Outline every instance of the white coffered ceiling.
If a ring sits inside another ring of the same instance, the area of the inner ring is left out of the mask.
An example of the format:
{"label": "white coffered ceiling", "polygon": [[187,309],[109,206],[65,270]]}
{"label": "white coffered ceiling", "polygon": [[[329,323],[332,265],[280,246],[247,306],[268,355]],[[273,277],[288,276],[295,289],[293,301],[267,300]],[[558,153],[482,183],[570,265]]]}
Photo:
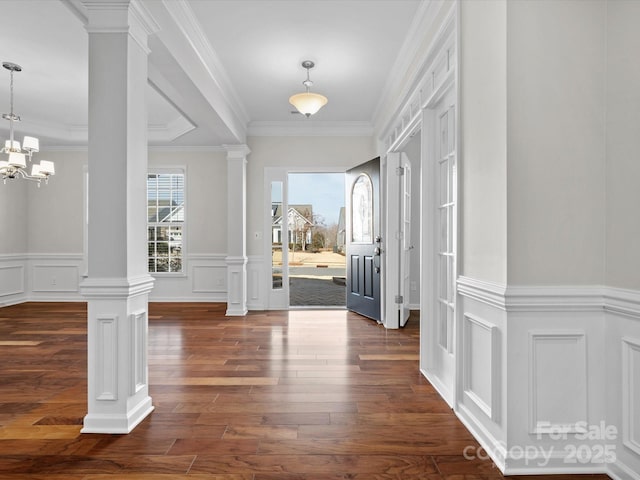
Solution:
{"label": "white coffered ceiling", "polygon": [[[393,72],[393,66],[424,0],[141,0],[144,6],[159,24],[161,30],[150,38],[149,139],[152,144],[183,146],[206,146],[240,142],[248,132],[308,131],[313,128],[358,128],[370,132],[378,103]],[[84,145],[87,137],[87,73],[88,55],[87,36],[83,22],[87,14],[81,0],[0,0],[0,15],[4,20],[0,35],[0,60],[21,64],[23,71],[15,74],[15,111],[23,118],[18,131],[40,137],[45,146]],[[310,120],[292,113],[289,96],[302,90],[305,71],[300,64],[305,59],[313,60],[317,66],[311,71],[312,89],[329,97],[329,104]],[[0,111],[9,111],[9,72],[0,68]]]}

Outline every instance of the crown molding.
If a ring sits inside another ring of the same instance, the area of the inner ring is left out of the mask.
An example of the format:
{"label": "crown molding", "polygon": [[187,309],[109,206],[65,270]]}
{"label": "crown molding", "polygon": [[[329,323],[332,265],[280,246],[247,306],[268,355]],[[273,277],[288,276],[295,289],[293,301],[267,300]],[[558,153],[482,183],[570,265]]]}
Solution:
{"label": "crown molding", "polygon": [[180,116],[167,124],[162,124],[148,125],[148,139],[150,142],[157,141],[173,141],[196,128],[194,124],[184,117]]}
{"label": "crown molding", "polygon": [[302,121],[259,121],[249,123],[247,133],[248,136],[326,136],[373,136],[373,127],[370,122],[351,121],[337,122],[317,122],[311,119],[305,119]]}
{"label": "crown molding", "polygon": [[198,153],[202,152],[207,153],[216,153],[227,152],[227,150],[224,146],[216,145],[190,146],[179,146],[157,145],[148,145],[148,151],[150,152],[189,153]]}
{"label": "crown molding", "polygon": [[[62,139],[74,145],[81,144],[86,144],[88,140],[88,125],[69,125],[28,121],[23,121],[21,124],[21,130],[28,131],[33,135],[42,138]],[[184,117],[180,116],[169,122],[164,124],[148,124],[148,140],[151,142],[171,142],[196,128],[194,124]]]}
{"label": "crown molding", "polygon": [[[399,55],[390,71],[388,78],[373,115],[373,124],[378,138],[384,139],[398,115],[413,93],[418,89],[427,69],[432,63],[454,30],[457,11],[455,1],[449,0],[423,0],[401,49]],[[431,31],[442,8],[446,10],[436,31],[432,37],[426,38],[427,33]],[[405,72],[405,75],[397,75],[396,72]]]}
{"label": "crown molding", "polygon": [[88,15],[86,9],[81,0],[60,0],[71,12],[77,18],[85,25],[88,23]]}
{"label": "crown molding", "polygon": [[[148,152],[188,153],[226,153],[227,149],[225,147],[216,145],[188,146],[160,145],[148,145]],[[41,148],[40,153],[53,152],[88,152],[88,146],[86,145],[52,145]]]}

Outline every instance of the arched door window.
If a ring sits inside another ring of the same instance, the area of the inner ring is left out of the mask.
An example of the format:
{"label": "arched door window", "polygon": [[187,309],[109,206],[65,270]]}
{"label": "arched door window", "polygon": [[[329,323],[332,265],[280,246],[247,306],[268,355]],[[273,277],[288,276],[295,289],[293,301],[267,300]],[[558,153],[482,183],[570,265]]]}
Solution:
{"label": "arched door window", "polygon": [[368,175],[363,173],[359,175],[353,185],[352,191],[351,214],[351,222],[352,242],[357,243],[373,243],[373,193],[372,182]]}

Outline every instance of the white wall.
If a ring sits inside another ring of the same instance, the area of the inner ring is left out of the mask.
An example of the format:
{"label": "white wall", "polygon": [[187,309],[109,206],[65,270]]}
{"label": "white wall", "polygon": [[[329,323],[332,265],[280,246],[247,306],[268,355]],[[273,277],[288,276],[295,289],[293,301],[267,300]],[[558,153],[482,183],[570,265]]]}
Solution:
{"label": "white wall", "polygon": [[607,199],[606,206],[606,284],[617,287],[640,290],[640,247],[640,216],[637,211],[640,204],[640,190],[638,183],[640,176],[640,64],[637,57],[640,47],[640,30],[637,25],[640,18],[640,2],[629,2],[609,1],[607,5],[608,34],[607,39],[607,134],[606,143],[607,153],[606,186]]}
{"label": "white wall", "polygon": [[169,152],[152,149],[149,154],[149,168],[158,167],[186,167],[187,171],[186,186],[187,190],[186,195],[188,234],[186,247],[188,254],[226,254],[227,196],[227,165],[226,152],[204,151]]}
{"label": "white wall", "polygon": [[28,235],[29,191],[37,188],[36,184],[19,180],[7,180],[6,184],[2,184],[0,179],[0,226],[0,255],[27,253],[28,249]]}
{"label": "white wall", "polygon": [[28,234],[29,190],[38,188],[35,184],[28,182],[7,180],[6,184],[0,183],[0,306],[20,302],[26,298],[27,280],[25,263],[26,255],[28,251]]}
{"label": "white wall", "polygon": [[461,138],[459,144],[461,150],[460,161],[461,178],[459,215],[462,219],[458,264],[462,275],[487,281],[505,283],[507,274],[507,215],[506,192],[507,159],[506,62],[506,3],[502,1],[485,1],[465,0],[460,3],[460,116]]}
{"label": "white wall", "polygon": [[87,153],[82,151],[51,151],[39,153],[39,157],[55,162],[56,173],[49,181],[49,185],[43,185],[39,188],[31,189],[29,193],[28,230],[28,250],[30,254],[83,254],[83,167],[86,163]]}
{"label": "white wall", "polygon": [[560,1],[523,0],[507,3],[508,25],[507,37],[508,193],[508,284],[557,285],[561,284],[576,285],[602,284],[604,279],[605,185],[605,103],[603,94],[605,82],[606,3],[601,1],[564,0]]}

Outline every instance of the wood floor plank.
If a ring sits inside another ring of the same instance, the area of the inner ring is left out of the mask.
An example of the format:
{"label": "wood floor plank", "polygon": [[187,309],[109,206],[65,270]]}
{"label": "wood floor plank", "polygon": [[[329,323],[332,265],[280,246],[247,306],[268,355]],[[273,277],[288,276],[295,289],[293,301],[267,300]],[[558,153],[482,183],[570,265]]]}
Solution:
{"label": "wood floor plank", "polygon": [[[414,316],[403,330],[387,330],[372,321],[345,311],[250,312],[246,317],[225,318],[226,304],[195,303],[150,303],[148,348],[150,391],[155,410],[128,435],[80,434],[80,426],[86,412],[87,384],[87,312],[85,303],[30,303],[0,308],[0,480],[496,480],[503,477],[491,461],[467,460],[462,455],[466,446],[480,447],[428,381],[418,372],[419,324]],[[517,480],[605,480],[607,476],[565,476],[521,477]]]}
{"label": "wood floor plank", "polygon": [[418,455],[414,456],[408,455],[306,455],[260,455],[224,456],[198,455],[190,471],[196,473],[218,472],[271,473],[317,474],[334,475],[342,473],[377,474],[401,475],[405,478],[412,478],[413,474],[438,473],[436,468],[430,457]]}

